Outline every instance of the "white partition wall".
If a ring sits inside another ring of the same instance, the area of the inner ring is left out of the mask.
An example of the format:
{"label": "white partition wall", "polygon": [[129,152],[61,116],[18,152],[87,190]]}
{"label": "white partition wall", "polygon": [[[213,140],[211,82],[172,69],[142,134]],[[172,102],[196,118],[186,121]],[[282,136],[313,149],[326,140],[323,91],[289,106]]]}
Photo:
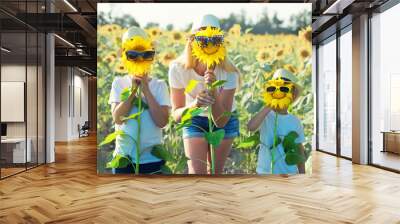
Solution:
{"label": "white partition wall", "polygon": [[[0,119],[2,126],[2,137],[0,147],[0,178],[2,179],[24,171],[42,164],[46,162],[46,114],[45,110],[46,106],[45,96],[46,88],[46,71],[45,67],[46,61],[46,39],[44,33],[26,24],[12,15],[0,11],[0,17],[4,20],[14,21],[11,28],[2,22],[0,25],[0,44],[1,48],[0,61]],[[32,1],[28,3],[25,1],[19,1],[18,4],[21,17],[25,13],[39,13],[43,1]],[[53,152],[53,160],[47,161],[54,161],[54,149]],[[2,7],[3,0],[0,4]]]}
{"label": "white partition wall", "polygon": [[67,141],[79,138],[78,125],[81,126],[88,120],[88,77],[83,74],[79,69],[72,67],[56,67],[55,72],[55,113],[55,141]]}
{"label": "white partition wall", "polygon": [[317,78],[318,86],[318,141],[318,149],[324,151],[331,153],[336,153],[336,131],[337,133],[336,124],[336,55],[336,42],[335,35],[319,46],[318,51],[318,74]]}

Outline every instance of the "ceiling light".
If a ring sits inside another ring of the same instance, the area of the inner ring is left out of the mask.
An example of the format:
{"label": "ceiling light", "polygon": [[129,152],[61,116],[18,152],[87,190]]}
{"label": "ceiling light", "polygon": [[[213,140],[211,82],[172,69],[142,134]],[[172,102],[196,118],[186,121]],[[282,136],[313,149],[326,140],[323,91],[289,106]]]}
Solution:
{"label": "ceiling light", "polygon": [[322,14],[342,14],[344,9],[346,8],[354,2],[356,0],[337,0],[325,10],[324,11]]}
{"label": "ceiling light", "polygon": [[74,48],[75,48],[75,45],[74,45],[70,42],[60,36],[56,34],[54,34],[55,36],[56,37],[68,45]]}
{"label": "ceiling light", "polygon": [[2,47],[0,48],[2,52],[3,51],[7,53],[10,53],[12,51],[6,48]]}
{"label": "ceiling light", "polygon": [[64,1],[73,11],[78,12],[78,11],[68,0],[64,0]]}
{"label": "ceiling light", "polygon": [[92,75],[92,74],[85,70],[78,67],[78,71],[79,70],[84,73],[90,76]]}

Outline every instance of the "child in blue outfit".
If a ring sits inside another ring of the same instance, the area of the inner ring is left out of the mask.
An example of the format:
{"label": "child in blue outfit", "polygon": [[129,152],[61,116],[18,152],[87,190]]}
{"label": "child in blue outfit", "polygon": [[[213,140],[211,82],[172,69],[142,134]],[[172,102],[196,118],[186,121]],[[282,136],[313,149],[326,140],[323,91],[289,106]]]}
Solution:
{"label": "child in blue outfit", "polygon": [[[305,173],[305,169],[304,162],[294,165],[288,165],[285,160],[285,152],[282,144],[279,144],[274,152],[274,161],[273,172],[271,172],[271,165],[272,155],[271,148],[274,143],[274,135],[276,130],[277,136],[281,139],[292,131],[296,132],[299,136],[295,139],[295,143],[300,143],[299,151],[304,155],[304,148],[302,144],[305,140],[303,127],[300,120],[294,115],[288,113],[287,108],[276,108],[272,109],[266,106],[262,110],[255,115],[248,123],[248,129],[251,131],[260,131],[260,140],[261,144],[258,156],[258,161],[256,170],[258,174],[290,174]],[[274,74],[273,79],[280,79],[285,80],[285,84],[289,82],[293,85],[293,97],[291,101],[293,103],[299,94],[300,88],[295,83],[296,78],[288,71],[281,69]],[[268,91],[273,92],[279,92],[279,98],[284,98],[287,93],[285,89],[286,88],[276,87]],[[277,127],[275,131],[275,120],[277,117]]]}

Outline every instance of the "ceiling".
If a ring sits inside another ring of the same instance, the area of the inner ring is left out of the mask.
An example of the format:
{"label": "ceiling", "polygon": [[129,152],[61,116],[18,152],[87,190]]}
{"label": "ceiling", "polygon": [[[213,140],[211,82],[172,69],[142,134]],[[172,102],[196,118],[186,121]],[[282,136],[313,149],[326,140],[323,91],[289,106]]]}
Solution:
{"label": "ceiling", "polygon": [[[124,0],[31,0],[0,0],[0,16],[1,28],[3,33],[2,42],[4,47],[8,43],[7,47],[13,49],[13,53],[15,57],[20,57],[26,55],[25,48],[25,38],[22,38],[16,33],[28,31],[53,32],[59,36],[55,39],[56,51],[56,65],[69,65],[78,66],[89,71],[94,75],[96,72],[96,49],[97,3],[110,2],[153,2],[148,0]],[[288,0],[284,1],[272,0],[267,1],[263,0],[254,0],[250,2],[271,2],[312,3],[312,14],[313,42],[317,43],[322,39],[336,32],[337,27],[344,26],[348,23],[351,23],[352,17],[356,16],[361,13],[378,7],[389,0]],[[28,46],[27,51],[28,55],[35,52],[36,47],[35,43],[30,43],[33,36],[28,34],[27,38]]]}
{"label": "ceiling", "polygon": [[[0,0],[0,18],[2,33],[2,45],[13,51],[7,54],[8,60],[17,61],[25,61],[25,56],[30,59],[36,55],[37,47],[32,42],[36,43],[36,39],[32,40],[36,35],[36,33],[53,32],[56,34],[55,43],[56,65],[78,66],[92,74],[96,74],[96,34],[97,16],[96,9],[98,3],[94,0],[47,0],[47,5],[45,0]],[[25,35],[20,34],[27,32],[26,37],[28,44],[25,43]],[[35,35],[29,33],[32,31]],[[25,45],[27,47],[25,53]]]}
{"label": "ceiling", "polygon": [[316,44],[325,39],[333,34],[339,29],[341,29],[352,23],[352,19],[364,13],[373,12],[378,8],[390,0],[309,0],[308,2],[312,3],[312,12],[313,16],[312,20],[313,40],[313,44]]}

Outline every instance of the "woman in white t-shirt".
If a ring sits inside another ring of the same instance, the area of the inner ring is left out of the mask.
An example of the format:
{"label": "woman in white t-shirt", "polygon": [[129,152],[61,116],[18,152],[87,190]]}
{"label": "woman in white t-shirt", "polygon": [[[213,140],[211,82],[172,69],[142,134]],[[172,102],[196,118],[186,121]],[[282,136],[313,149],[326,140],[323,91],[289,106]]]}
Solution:
{"label": "woman in white t-shirt", "polygon": [[[177,59],[170,64],[169,73],[169,80],[171,95],[172,106],[173,110],[172,115],[175,121],[180,121],[183,111],[188,108],[211,106],[213,119],[215,121],[213,131],[220,129],[225,129],[225,136],[218,148],[215,149],[215,170],[217,174],[223,171],[225,161],[230,152],[233,140],[235,137],[239,136],[239,124],[238,119],[235,115],[227,116],[220,116],[227,112],[235,112],[234,94],[239,82],[239,71],[229,60],[227,56],[222,63],[211,70],[192,56],[191,43],[195,32],[208,26],[220,28],[218,19],[212,15],[206,15],[196,24],[192,28],[193,35],[188,40],[184,53]],[[208,174],[210,171],[207,167],[207,160],[210,164],[210,154],[209,145],[205,139],[203,130],[209,131],[207,114],[204,113],[197,116],[192,119],[192,125],[183,129],[183,134],[185,153],[189,159],[188,164],[189,174]],[[210,92],[205,89],[205,85],[213,82],[216,80],[226,80],[225,84],[219,89]],[[197,80],[199,84],[189,93],[185,93],[185,88],[191,80]]]}
{"label": "woman in white t-shirt", "polygon": [[[112,116],[115,123],[115,129],[124,131],[126,135],[119,135],[116,140],[114,155],[119,154],[130,157],[132,161],[136,161],[136,146],[135,142],[137,138],[138,126],[137,122],[134,118],[123,122],[121,118],[137,113],[138,109],[134,102],[137,97],[134,90],[126,101],[121,100],[121,94],[124,89],[128,88],[135,89],[140,85],[142,89],[142,100],[148,107],[144,107],[144,112],[140,115],[142,125],[140,129],[140,163],[139,172],[147,174],[160,173],[161,167],[165,162],[151,154],[152,147],[162,143],[162,129],[168,122],[170,107],[169,94],[167,85],[164,81],[153,78],[148,75],[138,76],[134,74],[128,74],[124,76],[116,77],[113,81],[109,101],[111,105]],[[137,27],[131,27],[123,36],[122,41],[139,36],[145,39],[149,38],[143,30]],[[113,173],[134,173],[135,164],[131,164],[124,168],[117,168],[113,169]],[[142,60],[145,60],[144,55]],[[154,57],[147,60],[154,59]]]}

